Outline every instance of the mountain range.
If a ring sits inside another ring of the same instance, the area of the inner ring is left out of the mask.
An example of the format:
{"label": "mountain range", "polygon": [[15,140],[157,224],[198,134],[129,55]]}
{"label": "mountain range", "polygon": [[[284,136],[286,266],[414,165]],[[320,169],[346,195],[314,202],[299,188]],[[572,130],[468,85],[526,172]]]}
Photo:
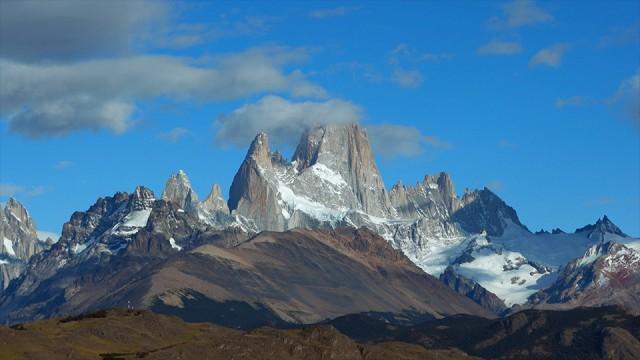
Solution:
{"label": "mountain range", "polygon": [[73,213],[56,241],[40,241],[27,211],[14,199],[9,200],[0,215],[0,274],[0,322],[14,323],[85,312],[107,307],[131,307],[173,314],[192,320],[210,312],[212,321],[236,327],[315,323],[349,314],[375,311],[397,314],[413,321],[463,314],[491,318],[527,309],[567,309],[579,306],[621,305],[632,311],[640,311],[640,240],[626,235],[606,216],[569,234],[560,230],[532,233],[519,219],[516,211],[489,189],[467,190],[459,196],[448,173],[429,175],[411,187],[398,182],[387,190],[372,153],[366,130],[356,124],[317,126],[304,131],[290,161],[270,148],[268,135],[262,131],[255,137],[233,180],[227,201],[219,185],[213,185],[210,193],[202,202],[182,169],[169,177],[160,198],[141,185],[131,193],[120,192],[99,199],[86,210]]}

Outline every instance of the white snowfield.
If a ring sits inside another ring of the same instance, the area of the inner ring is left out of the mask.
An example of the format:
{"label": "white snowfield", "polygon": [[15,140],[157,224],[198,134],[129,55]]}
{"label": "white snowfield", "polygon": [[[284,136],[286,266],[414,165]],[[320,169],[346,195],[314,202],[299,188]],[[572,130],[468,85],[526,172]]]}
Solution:
{"label": "white snowfield", "polygon": [[13,242],[9,239],[5,237],[3,237],[3,244],[6,252],[9,256],[16,257],[16,255],[13,248]]}
{"label": "white snowfield", "polygon": [[176,244],[176,242],[174,238],[172,236],[169,240],[170,244],[172,248],[177,250],[180,251],[182,250],[182,247]]}
{"label": "white snowfield", "polygon": [[[441,239],[431,238],[428,245],[409,255],[409,258],[426,272],[437,277],[443,273],[447,266],[452,265],[457,273],[475,281],[504,301],[507,306],[525,303],[532,294],[547,287],[556,280],[560,270],[570,262],[578,258],[581,263],[587,265],[603,254],[597,252],[596,247],[602,242],[597,239],[590,239],[585,233],[561,234],[533,234],[506,219],[507,226],[503,236],[495,238],[480,234],[470,235],[466,237]],[[626,246],[640,258],[640,239],[623,237],[614,234],[606,233],[603,241],[614,241]],[[541,271],[527,263],[530,261],[548,269]],[[464,254],[470,254],[458,263],[455,262]]]}
{"label": "white snowfield", "polygon": [[119,236],[124,236],[124,237],[133,235],[139,232],[139,230],[147,225],[148,220],[151,213],[152,209],[148,208],[149,209],[145,209],[133,211],[125,216],[122,221],[114,226],[112,230],[112,234]]}

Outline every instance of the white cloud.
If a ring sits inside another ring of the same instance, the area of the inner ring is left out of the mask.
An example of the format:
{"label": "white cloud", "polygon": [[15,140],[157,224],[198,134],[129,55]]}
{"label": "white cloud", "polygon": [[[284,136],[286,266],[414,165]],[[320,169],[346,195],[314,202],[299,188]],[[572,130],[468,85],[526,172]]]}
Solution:
{"label": "white cloud", "polygon": [[166,141],[175,142],[191,134],[191,133],[188,129],[180,127],[176,127],[166,132],[159,134],[159,138]]}
{"label": "white cloud", "polygon": [[237,53],[195,58],[144,53],[157,48],[183,48],[218,38],[262,33],[278,18],[270,16],[222,16],[210,23],[179,23],[181,10],[187,5],[167,1],[138,0],[107,2],[76,0],[41,1],[2,2],[0,12],[0,64],[2,70],[0,92],[0,120],[8,121],[10,130],[33,138],[65,135],[78,130],[92,131],[105,130],[115,133],[126,131],[135,121],[138,102],[163,97],[176,101],[223,101],[272,92],[308,97],[321,97],[325,95],[324,89],[308,81],[302,72],[291,66],[309,58],[307,49],[276,46],[253,48]]}
{"label": "white cloud", "polygon": [[504,186],[503,182],[500,180],[492,180],[485,186],[494,192],[502,190]]}
{"label": "white cloud", "polygon": [[618,89],[615,94],[608,98],[605,102],[614,108],[623,118],[627,120],[638,129],[640,129],[640,69],[637,69],[635,73],[628,78],[622,81]]}
{"label": "white cloud", "polygon": [[615,92],[611,96],[604,98],[596,98],[584,96],[574,96],[566,98],[560,98],[556,100],[556,106],[559,110],[569,106],[581,106],[585,105],[602,106],[609,106],[612,111],[621,119],[629,122],[638,129],[640,129],[640,67],[636,72],[626,79],[622,81]]}
{"label": "white cloud", "polygon": [[425,53],[421,55],[418,57],[418,61],[432,61],[436,62],[440,61],[449,60],[453,58],[453,54],[449,53],[442,52],[438,53]]}
{"label": "white cloud", "polygon": [[47,190],[44,186],[39,186],[27,187],[20,185],[10,184],[4,183],[0,183],[0,196],[13,197],[17,195],[24,195],[29,197],[33,197],[41,195]]}
{"label": "white cloud", "polygon": [[415,127],[411,126],[387,124],[381,124],[379,125],[370,125],[366,127],[373,147],[375,151],[385,157],[394,157],[405,156],[409,157],[422,155],[426,146],[437,149],[447,149],[452,148],[450,144],[434,136],[422,134],[420,130]]}
{"label": "white cloud", "polygon": [[345,16],[358,9],[355,7],[351,7],[340,6],[333,8],[317,9],[310,12],[309,15],[311,17],[320,19],[324,18],[333,17]]}
{"label": "white cloud", "polygon": [[61,160],[56,163],[55,168],[58,170],[62,170],[70,168],[76,165],[75,164],[73,161],[67,160]]}
{"label": "white cloud", "polygon": [[553,21],[553,16],[541,8],[532,0],[515,0],[505,4],[502,8],[504,13],[502,17],[494,17],[490,19],[490,26],[498,28],[515,28]]}
{"label": "white cloud", "polygon": [[624,27],[618,27],[610,29],[607,35],[601,37],[599,44],[600,47],[605,47],[614,45],[635,44],[640,44],[640,18],[632,24],[628,26]]}
{"label": "white cloud", "polygon": [[331,65],[326,72],[334,74],[337,73],[345,73],[349,75],[352,79],[357,80],[361,79],[367,81],[371,83],[381,83],[385,80],[383,74],[376,70],[376,68],[371,64],[353,61],[351,62],[344,62]]}
{"label": "white cloud", "polygon": [[24,191],[24,187],[18,185],[12,184],[4,184],[0,183],[0,196],[9,196],[9,197],[13,196],[18,193]]}
{"label": "white cloud", "polygon": [[498,146],[502,148],[515,148],[516,146],[514,143],[507,139],[500,139],[497,143]]}
{"label": "white cloud", "polygon": [[29,61],[38,60],[66,60],[81,57],[126,53],[132,46],[150,36],[150,32],[167,18],[170,11],[166,2],[141,0],[127,1],[110,1],[57,0],[55,1],[2,1],[0,11],[0,56],[16,60]]}
{"label": "white cloud", "polygon": [[423,141],[424,139],[424,142],[435,148],[442,149],[448,149],[453,148],[451,144],[437,137],[430,135],[425,135]]}
{"label": "white cloud", "polygon": [[48,240],[47,239],[47,238],[51,238],[54,242],[58,241],[60,234],[55,232],[40,230],[36,231],[38,239],[42,241]]}
{"label": "white cloud", "polygon": [[388,61],[391,65],[399,65],[403,62],[409,62],[418,63],[427,61],[434,62],[453,59],[453,54],[444,52],[421,52],[405,43],[399,43],[394,49],[390,51]]}
{"label": "white cloud", "polygon": [[522,50],[521,44],[517,42],[503,41],[494,40],[477,49],[477,53],[480,55],[511,55],[516,54],[521,52]]}
{"label": "white cloud", "polygon": [[307,128],[329,123],[348,123],[357,122],[361,117],[361,108],[349,102],[337,99],[331,99],[320,102],[309,101],[297,102],[292,102],[281,97],[270,95],[262,98],[255,103],[245,105],[233,111],[227,115],[220,116],[215,123],[217,129],[216,142],[223,145],[235,145],[243,147],[247,145],[260,130],[268,133],[272,142],[277,144],[294,145],[298,141],[301,134]]}
{"label": "white cloud", "polygon": [[64,135],[74,130],[93,130],[106,129],[116,133],[122,132],[131,126],[136,101],[166,96],[179,100],[212,101],[229,100],[266,92],[285,92],[297,96],[321,97],[325,95],[324,89],[308,81],[302,72],[295,70],[285,74],[283,66],[302,61],[308,56],[306,50],[283,47],[251,48],[241,53],[223,55],[201,60],[198,64],[188,58],[155,55],[135,56],[103,60],[92,60],[67,64],[27,64],[0,59],[0,65],[3,69],[3,85],[0,89],[0,106],[3,116],[8,119],[11,130],[33,137]]}
{"label": "white cloud", "polygon": [[391,79],[394,83],[402,87],[407,88],[416,88],[420,86],[423,81],[423,77],[421,72],[417,69],[409,70],[398,68],[393,71]]}
{"label": "white cloud", "polygon": [[558,109],[563,109],[564,107],[571,106],[579,106],[591,101],[587,98],[583,96],[570,96],[572,97],[564,98],[559,98],[556,100],[556,104],[555,104]]}
{"label": "white cloud", "polygon": [[552,67],[559,67],[562,61],[565,52],[569,49],[569,45],[565,43],[558,43],[550,47],[543,49],[537,52],[532,58],[530,62],[530,66],[537,66],[542,65]]}
{"label": "white cloud", "polygon": [[[362,116],[362,111],[357,105],[338,99],[332,99],[322,102],[305,101],[301,102],[294,102],[275,96],[267,96],[254,103],[245,105],[231,112],[218,118],[215,124],[218,130],[216,137],[216,142],[221,145],[230,145],[242,147],[246,147],[259,131],[264,131],[269,135],[271,142],[280,145],[296,145],[302,133],[307,129],[315,126],[333,124],[358,123]],[[422,154],[426,148],[437,149],[448,149],[453,147],[448,143],[432,135],[422,134],[420,130],[412,126],[385,124],[365,125],[372,145],[376,152],[386,157],[415,156]]]}

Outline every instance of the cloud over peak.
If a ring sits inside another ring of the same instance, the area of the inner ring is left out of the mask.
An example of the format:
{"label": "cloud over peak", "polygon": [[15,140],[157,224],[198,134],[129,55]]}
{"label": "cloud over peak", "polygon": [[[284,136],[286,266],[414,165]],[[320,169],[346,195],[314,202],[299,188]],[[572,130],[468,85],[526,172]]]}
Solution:
{"label": "cloud over peak", "polygon": [[215,123],[217,128],[216,143],[223,145],[234,145],[242,147],[246,146],[258,132],[263,131],[268,133],[272,142],[281,145],[295,145],[303,131],[311,127],[332,123],[345,123],[358,122],[362,115],[361,109],[355,104],[339,99],[331,99],[324,101],[311,101],[293,102],[276,95],[268,95],[254,103],[244,105],[236,109],[229,114],[220,116]]}

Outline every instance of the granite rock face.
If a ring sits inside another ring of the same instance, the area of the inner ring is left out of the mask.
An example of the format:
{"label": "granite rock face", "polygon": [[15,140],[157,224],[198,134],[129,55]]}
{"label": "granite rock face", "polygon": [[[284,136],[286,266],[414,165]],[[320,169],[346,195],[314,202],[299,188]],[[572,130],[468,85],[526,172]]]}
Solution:
{"label": "granite rock face", "polygon": [[230,215],[229,209],[218,184],[213,185],[210,193],[205,200],[199,203],[197,194],[193,188],[187,175],[183,170],[179,170],[167,180],[163,193],[162,199],[176,205],[180,211],[186,212],[198,218],[203,222],[211,226],[219,228],[223,228],[233,223],[233,219]]}
{"label": "granite rock face", "polygon": [[0,256],[2,255],[22,260],[27,260],[33,255],[42,250],[42,247],[38,239],[35,226],[27,211],[21,203],[14,199],[10,198],[0,214],[0,233],[2,240],[0,244]]}
{"label": "granite rock face", "polygon": [[171,176],[166,183],[162,195],[162,199],[168,201],[172,202],[179,206],[182,209],[190,209],[198,202],[198,196],[193,190],[189,179],[183,170],[180,170]]}
{"label": "granite rock face", "polygon": [[293,163],[299,173],[311,168],[323,166],[337,173],[352,191],[355,198],[355,203],[351,204],[350,208],[359,210],[371,215],[381,217],[388,217],[395,214],[388,199],[384,183],[374,160],[366,131],[355,124],[318,127],[307,130],[302,136],[293,156]]}
{"label": "granite rock face", "polygon": [[39,241],[36,231],[35,225],[29,214],[23,205],[13,198],[10,198],[0,212],[0,294],[8,286],[10,281],[20,275],[24,269],[25,265],[32,256],[40,252],[46,248],[47,244]]}
{"label": "granite rock face", "polygon": [[282,230],[286,228],[281,208],[278,202],[276,185],[273,178],[274,169],[269,148],[267,133],[259,133],[253,141],[240,168],[234,178],[230,190],[228,208],[243,217],[252,220],[256,229],[267,230]]}
{"label": "granite rock face", "polygon": [[227,203],[224,198],[222,194],[220,186],[218,184],[214,184],[209,195],[207,197],[201,204],[203,209],[209,212],[220,212],[228,214],[229,210]]}
{"label": "granite rock face", "polygon": [[365,226],[375,231],[419,265],[434,247],[456,244],[472,233],[501,234],[509,223],[521,225],[514,210],[488,190],[468,192],[461,198],[457,196],[451,177],[443,172],[435,176],[428,175],[414,186],[405,186],[398,182],[388,193],[372,154],[366,131],[357,124],[335,124],[312,128],[303,133],[290,163],[278,152],[271,151],[266,133],[257,135],[233,181],[230,192],[229,209],[246,228],[256,232],[264,230],[281,231],[294,228],[334,228],[340,226]]}

